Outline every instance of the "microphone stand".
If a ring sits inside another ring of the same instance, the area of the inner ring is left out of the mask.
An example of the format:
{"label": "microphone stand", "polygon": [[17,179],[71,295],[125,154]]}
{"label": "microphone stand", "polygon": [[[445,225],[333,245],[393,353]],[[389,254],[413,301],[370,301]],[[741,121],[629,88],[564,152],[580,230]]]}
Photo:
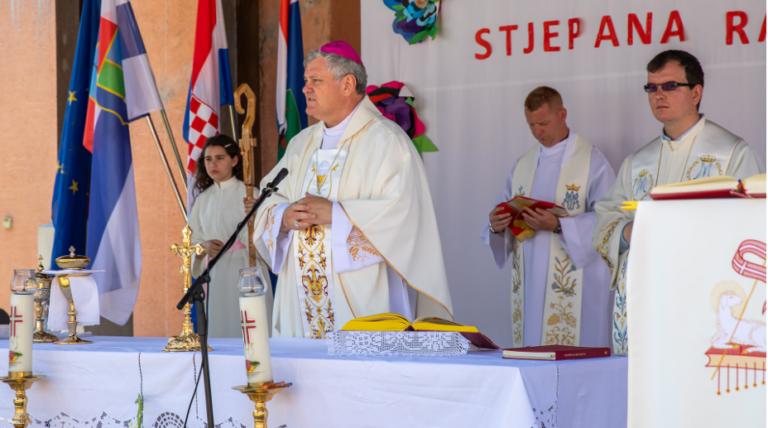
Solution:
{"label": "microphone stand", "polygon": [[224,254],[231,248],[241,231],[248,223],[265,199],[278,190],[277,185],[288,173],[287,169],[283,168],[272,181],[262,191],[257,201],[242,222],[240,222],[232,235],[224,245],[216,257],[209,261],[208,265],[204,272],[195,280],[181,300],[177,305],[177,309],[182,310],[187,303],[192,300],[197,303],[198,334],[200,339],[202,358],[202,365],[208,428],[215,428],[214,422],[208,353],[207,334],[207,320],[205,304],[205,292],[202,285],[210,282],[210,272]]}

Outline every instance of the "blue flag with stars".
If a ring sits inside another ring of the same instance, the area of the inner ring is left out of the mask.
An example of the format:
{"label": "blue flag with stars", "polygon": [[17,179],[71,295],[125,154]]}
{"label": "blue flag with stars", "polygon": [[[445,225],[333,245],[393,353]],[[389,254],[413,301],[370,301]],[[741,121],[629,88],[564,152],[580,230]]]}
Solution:
{"label": "blue flag with stars", "polygon": [[[70,245],[76,249],[77,254],[86,254],[87,229],[89,205],[89,197],[92,154],[83,146],[83,139],[88,107],[90,79],[99,36],[101,0],[84,0],[75,55],[71,76],[64,122],[59,149],[57,169],[52,204],[52,218],[55,234],[51,260],[69,253]],[[51,269],[57,269],[55,263],[51,263]]]}

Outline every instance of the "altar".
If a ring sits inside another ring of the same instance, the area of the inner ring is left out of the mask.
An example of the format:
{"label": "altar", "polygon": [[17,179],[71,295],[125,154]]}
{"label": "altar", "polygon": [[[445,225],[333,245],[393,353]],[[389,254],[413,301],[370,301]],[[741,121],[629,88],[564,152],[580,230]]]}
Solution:
{"label": "altar", "polygon": [[[552,362],[501,359],[501,351],[482,351],[456,357],[351,357],[329,356],[325,340],[274,337],[270,341],[275,381],[293,382],[293,386],[276,395],[268,405],[270,426],[305,427],[520,427],[626,427],[627,397],[627,357],[618,357]],[[94,344],[78,346],[34,345],[33,363],[35,373],[47,376],[28,391],[31,426],[57,428],[113,428],[124,427],[181,428],[200,367],[200,353],[162,353],[166,338],[92,337]],[[238,339],[212,339],[210,358],[215,424],[221,428],[244,428],[253,426],[253,402],[231,387],[246,384],[242,342]],[[205,402],[201,381],[198,396],[192,403],[188,427],[205,427]],[[9,428],[13,410],[13,391],[0,388],[0,422]],[[3,359],[0,371],[7,371],[7,359]]]}

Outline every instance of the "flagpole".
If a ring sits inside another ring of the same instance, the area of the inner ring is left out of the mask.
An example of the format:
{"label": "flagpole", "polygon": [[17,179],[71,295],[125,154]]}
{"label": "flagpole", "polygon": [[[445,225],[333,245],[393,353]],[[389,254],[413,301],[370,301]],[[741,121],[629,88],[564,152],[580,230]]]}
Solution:
{"label": "flagpole", "polygon": [[177,185],[173,176],[166,157],[163,149],[159,140],[159,138],[152,120],[150,114],[147,114],[146,118],[157,148],[170,182],[173,189],[180,209],[184,218],[185,222],[188,222],[187,212],[179,192]]}
{"label": "flagpole", "polygon": [[169,140],[174,153],[178,168],[184,184],[185,192],[187,191],[187,177],[186,170],[184,167],[170,127],[165,110],[161,109],[160,111]]}
{"label": "flagpole", "polygon": [[228,105],[229,113],[230,113],[232,132],[232,136],[235,141],[239,140],[237,132],[237,117],[235,113],[234,109],[232,105]]}

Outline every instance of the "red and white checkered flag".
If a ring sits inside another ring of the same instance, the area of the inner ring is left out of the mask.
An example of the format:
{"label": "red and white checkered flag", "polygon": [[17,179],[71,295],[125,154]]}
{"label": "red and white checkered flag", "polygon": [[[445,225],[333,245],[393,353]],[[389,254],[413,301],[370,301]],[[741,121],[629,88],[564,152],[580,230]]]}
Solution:
{"label": "red and white checkered flag", "polygon": [[190,101],[190,108],[189,112],[190,124],[188,133],[189,137],[189,145],[188,172],[194,175],[197,167],[197,160],[202,152],[206,140],[219,134],[218,128],[219,122],[219,117],[213,109],[193,95]]}

